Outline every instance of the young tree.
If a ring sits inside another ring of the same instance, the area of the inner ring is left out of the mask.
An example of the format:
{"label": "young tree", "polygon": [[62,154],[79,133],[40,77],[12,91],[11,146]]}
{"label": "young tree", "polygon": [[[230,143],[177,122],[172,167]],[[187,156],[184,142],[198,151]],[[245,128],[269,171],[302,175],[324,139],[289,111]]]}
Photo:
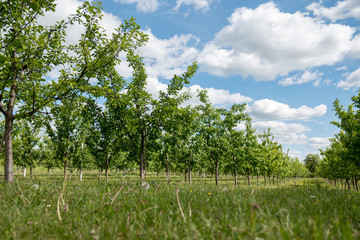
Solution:
{"label": "young tree", "polygon": [[321,160],[319,155],[317,154],[307,154],[304,160],[305,165],[307,169],[308,169],[311,174],[311,176],[315,176],[317,168],[319,165]]}
{"label": "young tree", "polygon": [[18,133],[14,142],[14,145],[17,145],[18,152],[16,156],[15,162],[19,165],[23,167],[24,173],[24,178],[26,174],[26,166],[30,166],[30,179],[32,179],[33,173],[33,169],[36,163],[40,160],[39,151],[40,147],[39,145],[40,139],[39,135],[40,129],[36,124],[29,121],[24,120],[17,123],[21,123],[20,124]]}
{"label": "young tree", "polygon": [[116,117],[117,124],[125,136],[125,140],[126,149],[131,149],[128,154],[138,161],[140,172],[140,179],[142,183],[144,179],[144,172],[146,160],[147,145],[148,141],[151,136],[158,136],[161,130],[162,125],[172,111],[177,109],[173,107],[180,101],[178,97],[180,91],[185,84],[189,83],[189,79],[195,74],[197,67],[195,63],[191,66],[189,66],[187,71],[181,76],[175,75],[168,86],[167,93],[160,93],[159,99],[154,99],[152,95],[146,90],[147,82],[147,76],[142,58],[136,55],[134,52],[130,51],[127,59],[133,69],[133,74],[132,81],[125,87],[125,91],[115,96],[109,102],[110,109]]}
{"label": "young tree", "polygon": [[[13,0],[0,2],[0,28],[2,32],[0,36],[0,70],[1,74],[0,89],[0,111],[5,119],[5,130],[3,135],[5,143],[5,182],[13,182],[13,153],[12,136],[14,120],[28,117],[34,115],[56,100],[61,99],[71,93],[76,94],[78,90],[87,90],[91,79],[98,79],[98,85],[107,85],[110,80],[118,76],[115,67],[119,62],[119,53],[142,45],[146,38],[140,31],[133,18],[128,21],[115,30],[111,38],[107,37],[100,26],[99,22],[102,17],[101,8],[101,2],[90,3],[86,2],[72,15],[66,20],[60,21],[51,26],[43,26],[38,23],[38,18],[48,11],[55,11],[54,0]],[[84,27],[84,32],[77,44],[69,44],[65,42],[66,28],[73,23],[78,23]],[[60,78],[49,80],[49,73],[56,67],[60,69]]]}

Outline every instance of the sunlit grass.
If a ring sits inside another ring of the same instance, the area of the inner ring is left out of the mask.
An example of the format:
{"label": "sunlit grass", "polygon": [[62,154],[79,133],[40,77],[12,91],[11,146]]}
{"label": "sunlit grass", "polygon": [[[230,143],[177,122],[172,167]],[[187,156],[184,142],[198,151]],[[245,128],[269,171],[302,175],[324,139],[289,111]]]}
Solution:
{"label": "sunlit grass", "polygon": [[[167,183],[164,176],[157,178],[155,173],[151,173],[147,180],[150,185],[149,190],[141,189],[137,175],[129,175],[124,178],[122,174],[112,174],[108,184],[98,178],[97,172],[86,173],[83,182],[77,181],[75,173],[66,184],[62,200],[58,199],[63,187],[60,169],[49,176],[45,173],[37,174],[31,182],[28,178],[18,176],[12,185],[0,184],[0,239],[256,239],[360,239],[360,194],[352,191],[334,189],[319,179],[302,179],[278,186],[257,187],[254,180],[254,187],[248,187],[243,178],[241,185],[237,187],[233,186],[233,182],[222,180],[220,185],[216,186],[210,181],[196,182],[190,185],[179,178]],[[39,190],[34,189],[33,184],[39,184]],[[180,206],[177,201],[176,188],[178,192]]]}

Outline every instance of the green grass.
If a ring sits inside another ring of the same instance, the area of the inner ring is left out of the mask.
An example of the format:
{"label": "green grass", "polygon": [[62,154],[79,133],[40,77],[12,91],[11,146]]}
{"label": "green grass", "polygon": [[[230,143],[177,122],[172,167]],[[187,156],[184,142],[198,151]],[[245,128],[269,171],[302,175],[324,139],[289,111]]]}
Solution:
{"label": "green grass", "polygon": [[[96,174],[85,176],[85,182],[79,182],[74,176],[66,185],[63,197],[64,202],[60,201],[59,207],[61,222],[57,213],[57,205],[62,186],[60,172],[50,176],[38,174],[32,181],[17,176],[14,185],[0,184],[0,239],[7,239],[360,239],[360,194],[354,191],[333,189],[320,179],[314,179],[299,180],[297,184],[274,186],[248,188],[242,178],[242,185],[235,188],[232,182],[223,180],[218,187],[209,181],[190,185],[174,181],[169,184],[153,175],[148,180],[151,189],[147,190],[140,188],[135,176],[129,176],[123,180],[121,176],[112,176],[111,182],[107,184],[102,180],[97,180]],[[183,218],[177,200],[176,189],[178,189],[179,200],[184,214]],[[34,182],[39,185],[38,191],[33,188]]]}

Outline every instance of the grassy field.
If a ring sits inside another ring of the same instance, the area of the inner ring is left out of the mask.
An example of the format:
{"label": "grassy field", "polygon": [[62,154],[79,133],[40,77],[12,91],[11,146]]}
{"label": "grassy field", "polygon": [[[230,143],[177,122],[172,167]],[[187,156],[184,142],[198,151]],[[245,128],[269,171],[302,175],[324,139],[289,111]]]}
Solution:
{"label": "grassy field", "polygon": [[223,178],[219,186],[215,186],[210,180],[188,184],[180,182],[180,178],[169,183],[153,174],[148,179],[150,186],[148,190],[140,188],[135,175],[129,175],[123,179],[121,174],[111,176],[111,181],[107,184],[102,180],[98,180],[95,173],[83,176],[85,181],[79,182],[74,175],[64,186],[61,180],[61,172],[58,171],[49,176],[44,173],[36,173],[33,180],[17,176],[13,185],[0,184],[0,239],[360,239],[360,194],[354,191],[334,189],[320,179],[302,179],[279,185],[247,187],[243,178],[240,186],[234,187],[232,181]]}

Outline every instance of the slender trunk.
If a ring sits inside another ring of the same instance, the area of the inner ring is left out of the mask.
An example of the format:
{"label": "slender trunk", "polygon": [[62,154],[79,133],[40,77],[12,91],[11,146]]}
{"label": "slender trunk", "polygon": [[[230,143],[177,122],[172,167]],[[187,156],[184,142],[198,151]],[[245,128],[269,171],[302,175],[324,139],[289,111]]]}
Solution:
{"label": "slender trunk", "polygon": [[345,188],[347,184],[349,191],[351,189],[349,181],[349,179],[346,179],[346,183]]}
{"label": "slender trunk", "polygon": [[99,170],[99,180],[101,180],[103,169],[101,167]]}
{"label": "slender trunk", "polygon": [[250,168],[248,168],[247,174],[247,178],[249,187],[251,187],[251,183],[250,174]]}
{"label": "slender trunk", "polygon": [[279,185],[279,172],[277,172],[277,185]]}
{"label": "slender trunk", "polygon": [[64,162],[64,181],[66,181],[67,173],[67,167],[68,165],[67,154],[65,159],[67,160]]}
{"label": "slender trunk", "polygon": [[269,185],[271,185],[271,177],[269,173],[268,177],[269,181]]}
{"label": "slender trunk", "polygon": [[105,167],[105,173],[106,183],[108,183],[108,171],[109,161],[109,157],[107,154],[106,158]]}
{"label": "slender trunk", "polygon": [[191,175],[191,166],[189,163],[188,168],[188,176],[189,184],[193,183],[192,182]]}
{"label": "slender trunk", "polygon": [[216,159],[215,164],[215,180],[217,186],[218,184],[218,182],[219,178],[218,180],[219,176],[219,163],[218,159]]}
{"label": "slender trunk", "polygon": [[147,173],[146,170],[147,156],[146,140],[146,139],[145,137],[144,142],[144,178],[146,182]]}
{"label": "slender trunk", "polygon": [[187,182],[187,171],[186,167],[184,171],[185,183]]}
{"label": "slender trunk", "polygon": [[26,168],[27,167],[23,166],[23,177],[26,177]]}
{"label": "slender trunk", "polygon": [[358,180],[356,174],[355,176],[354,179],[355,177],[355,182],[356,190],[359,191],[358,184]]}
{"label": "slender trunk", "polygon": [[82,181],[83,179],[83,172],[81,167],[80,166],[79,173],[79,180]]}
{"label": "slender trunk", "polygon": [[259,186],[259,174],[256,175],[257,179],[257,186]]}
{"label": "slender trunk", "polygon": [[266,180],[266,175],[264,175],[264,183],[266,187],[266,182],[267,178]]}
{"label": "slender trunk", "polygon": [[275,185],[275,175],[273,175],[273,185]]}
{"label": "slender trunk", "polygon": [[237,178],[236,163],[236,159],[234,154],[233,156],[234,170],[234,183],[236,187],[237,185]]}
{"label": "slender trunk", "polygon": [[144,166],[144,144],[145,138],[143,132],[141,138],[140,156],[140,160],[139,164],[140,170],[140,178],[141,184],[143,183],[144,179],[143,168],[144,170],[143,164]]}
{"label": "slender trunk", "polygon": [[337,183],[335,178],[334,182],[334,186],[337,187]]}
{"label": "slender trunk", "polygon": [[355,180],[354,175],[351,180],[353,189],[354,192],[355,190]]}
{"label": "slender trunk", "polygon": [[167,182],[170,182],[169,168],[168,161],[168,157],[166,154],[166,176]]}
{"label": "slender trunk", "polygon": [[[5,116],[6,120],[5,125],[5,131],[4,135],[5,141],[5,165],[4,163],[5,180],[8,184],[9,183],[13,182],[13,146],[12,137],[13,125],[14,119],[12,113],[12,109],[9,115]],[[12,90],[11,93],[12,94],[15,94],[15,91]],[[14,99],[15,97],[15,95],[14,95]]]}
{"label": "slender trunk", "polygon": [[198,174],[199,179],[199,183],[201,183],[201,171],[199,171],[199,176]]}
{"label": "slender trunk", "polygon": [[30,180],[32,180],[33,176],[33,168],[31,163],[30,165]]}

